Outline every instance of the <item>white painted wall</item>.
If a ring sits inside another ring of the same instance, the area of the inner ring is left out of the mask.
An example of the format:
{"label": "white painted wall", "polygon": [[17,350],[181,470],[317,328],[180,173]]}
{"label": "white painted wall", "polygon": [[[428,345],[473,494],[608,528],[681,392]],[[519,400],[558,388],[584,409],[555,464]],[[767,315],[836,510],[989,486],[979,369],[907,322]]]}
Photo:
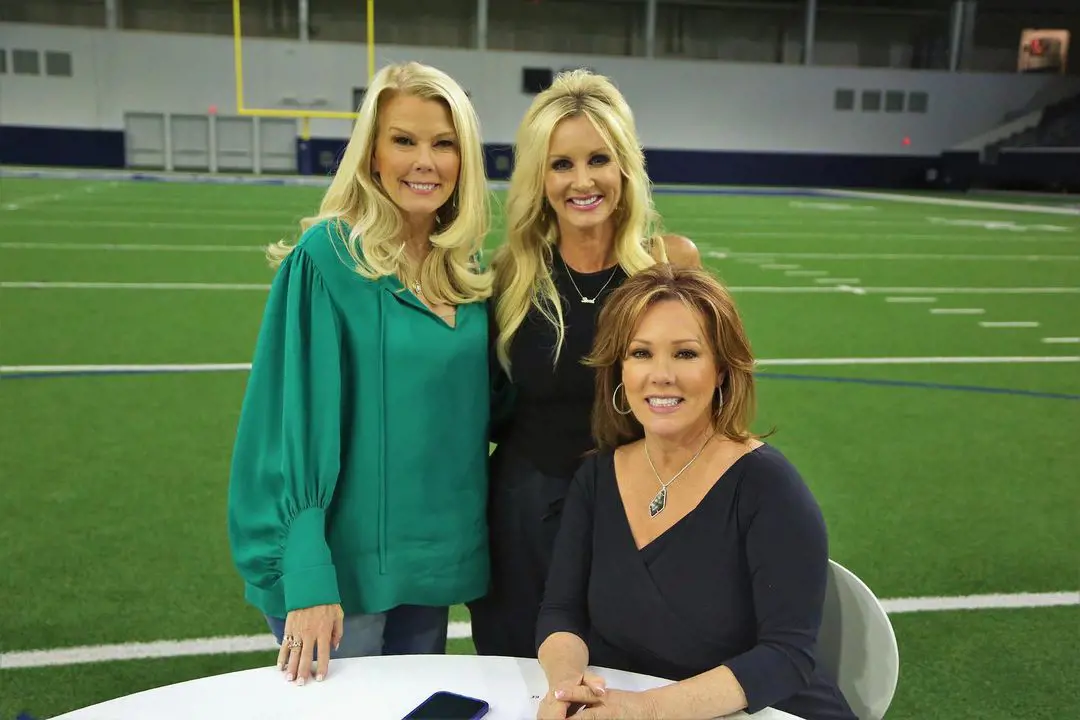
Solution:
{"label": "white painted wall", "polygon": [[[634,109],[644,146],[652,148],[929,155],[999,126],[1006,113],[1022,107],[1036,95],[1048,99],[1080,91],[1080,78],[755,64],[502,52],[387,46],[376,48],[377,65],[410,58],[434,64],[457,78],[472,93],[488,142],[509,143],[531,97],[520,92],[522,66],[589,66],[615,79]],[[232,39],[224,37],[113,31],[19,24],[0,24],[0,47],[67,51],[73,54],[74,78],[26,77],[0,74],[0,124],[121,129],[125,111],[200,113],[215,103],[223,115],[236,109]],[[353,86],[366,84],[367,57],[364,45],[245,39],[243,46],[245,104],[249,107],[283,107],[282,100],[290,96],[306,103],[324,99],[324,109],[349,110]],[[838,87],[929,92],[928,114],[841,112],[833,111],[834,90]],[[347,137],[349,121],[313,121],[314,136]],[[904,136],[912,138],[911,146],[900,145]]]}

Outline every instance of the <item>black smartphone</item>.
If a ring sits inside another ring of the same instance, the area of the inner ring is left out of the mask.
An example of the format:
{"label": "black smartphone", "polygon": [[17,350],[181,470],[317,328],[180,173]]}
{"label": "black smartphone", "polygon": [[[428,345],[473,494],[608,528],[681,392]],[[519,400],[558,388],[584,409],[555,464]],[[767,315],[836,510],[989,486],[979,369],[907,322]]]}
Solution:
{"label": "black smartphone", "polygon": [[403,718],[403,720],[478,720],[487,714],[489,710],[489,704],[482,700],[444,691],[437,691]]}

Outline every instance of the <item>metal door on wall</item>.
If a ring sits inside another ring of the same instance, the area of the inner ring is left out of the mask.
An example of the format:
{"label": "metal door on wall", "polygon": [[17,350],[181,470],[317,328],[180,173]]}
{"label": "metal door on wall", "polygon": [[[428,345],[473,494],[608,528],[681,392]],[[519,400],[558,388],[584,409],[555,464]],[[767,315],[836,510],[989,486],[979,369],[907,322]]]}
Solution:
{"label": "metal door on wall", "polygon": [[225,116],[215,116],[216,142],[216,167],[218,171],[253,172],[255,168],[255,142],[254,121],[251,117]]}
{"label": "metal door on wall", "polygon": [[166,121],[163,113],[125,113],[124,119],[125,129],[125,161],[128,168],[165,169],[167,157]]}
{"label": "metal door on wall", "polygon": [[170,115],[172,168],[176,170],[210,170],[210,121],[208,115]]}
{"label": "metal door on wall", "polygon": [[296,120],[290,119],[268,118],[259,118],[259,144],[260,168],[262,172],[281,173],[297,173],[297,127]]}

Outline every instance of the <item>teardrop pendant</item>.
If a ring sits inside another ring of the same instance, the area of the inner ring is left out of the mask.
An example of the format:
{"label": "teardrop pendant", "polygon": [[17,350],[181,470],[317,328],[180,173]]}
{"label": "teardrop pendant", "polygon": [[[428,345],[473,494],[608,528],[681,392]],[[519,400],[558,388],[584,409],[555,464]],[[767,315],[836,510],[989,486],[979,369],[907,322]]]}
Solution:
{"label": "teardrop pendant", "polygon": [[649,511],[650,517],[655,517],[663,511],[666,507],[667,489],[666,487],[662,487],[661,489],[652,500],[649,506]]}

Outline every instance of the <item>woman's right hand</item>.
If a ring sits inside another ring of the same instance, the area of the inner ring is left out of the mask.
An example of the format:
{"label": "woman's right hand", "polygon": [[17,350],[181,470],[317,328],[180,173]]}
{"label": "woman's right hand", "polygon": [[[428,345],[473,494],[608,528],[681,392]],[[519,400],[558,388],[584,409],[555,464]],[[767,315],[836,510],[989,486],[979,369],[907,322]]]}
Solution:
{"label": "woman's right hand", "polygon": [[339,604],[316,606],[290,611],[286,618],[283,640],[279,651],[278,668],[284,672],[286,681],[302,685],[310,678],[313,655],[317,652],[316,681],[322,681],[327,674],[331,649],[337,649],[343,634],[343,610]]}
{"label": "woman's right hand", "polygon": [[606,684],[604,679],[587,671],[575,679],[551,684],[548,692],[541,700],[538,710],[537,720],[563,720],[571,717],[582,708],[582,704],[565,702],[555,697],[556,692],[582,686],[586,687],[590,690],[590,694],[597,702],[605,695]]}

